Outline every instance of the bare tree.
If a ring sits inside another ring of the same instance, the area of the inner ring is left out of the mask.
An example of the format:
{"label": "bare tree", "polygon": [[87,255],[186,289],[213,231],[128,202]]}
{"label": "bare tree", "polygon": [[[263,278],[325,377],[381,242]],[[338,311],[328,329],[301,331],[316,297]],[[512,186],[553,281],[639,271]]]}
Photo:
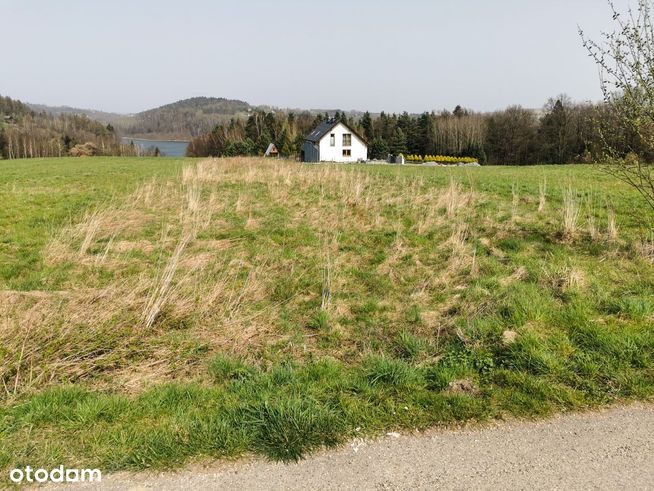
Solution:
{"label": "bare tree", "polygon": [[[603,33],[601,40],[595,41],[588,38],[580,28],[580,34],[583,44],[600,69],[600,80],[605,102],[611,118],[603,118],[607,124],[600,125],[606,155],[605,166],[610,173],[635,188],[654,211],[654,170],[652,163],[654,152],[654,30],[652,22],[652,0],[637,0],[636,10],[630,9],[624,14],[618,11],[613,3],[608,0],[617,29],[611,33]],[[628,155],[619,149],[628,149]]]}

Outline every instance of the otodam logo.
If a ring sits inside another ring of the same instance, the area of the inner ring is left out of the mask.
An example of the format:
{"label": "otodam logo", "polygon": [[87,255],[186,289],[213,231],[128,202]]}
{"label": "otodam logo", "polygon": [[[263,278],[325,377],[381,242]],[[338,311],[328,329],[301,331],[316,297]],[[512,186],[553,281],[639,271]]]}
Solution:
{"label": "otodam logo", "polygon": [[84,469],[66,468],[62,465],[50,470],[41,468],[37,469],[27,466],[24,469],[16,468],[10,471],[9,476],[11,481],[17,484],[32,483],[36,482],[41,483],[51,482],[56,483],[97,482],[101,482],[102,477],[100,469]]}

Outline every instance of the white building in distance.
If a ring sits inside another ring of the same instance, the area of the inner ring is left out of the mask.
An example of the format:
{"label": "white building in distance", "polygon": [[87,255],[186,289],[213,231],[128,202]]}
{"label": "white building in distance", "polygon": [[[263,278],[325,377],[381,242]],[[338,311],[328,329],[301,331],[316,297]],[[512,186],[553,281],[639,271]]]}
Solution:
{"label": "white building in distance", "polygon": [[345,123],[332,119],[324,121],[307,136],[301,148],[300,157],[301,162],[353,162],[366,161],[368,157],[368,149],[366,141]]}

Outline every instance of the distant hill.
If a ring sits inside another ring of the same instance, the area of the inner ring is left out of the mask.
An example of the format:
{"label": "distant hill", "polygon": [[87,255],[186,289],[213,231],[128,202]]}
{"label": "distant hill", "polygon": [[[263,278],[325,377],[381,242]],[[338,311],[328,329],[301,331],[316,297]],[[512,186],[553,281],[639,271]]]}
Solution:
{"label": "distant hill", "polygon": [[125,134],[150,138],[162,137],[171,138],[191,138],[209,132],[218,124],[240,116],[246,116],[253,109],[247,102],[222,98],[200,97],[194,97],[142,112],[121,120],[118,127]]}
{"label": "distant hill", "polygon": [[179,101],[156,108],[130,115],[107,112],[89,109],[83,109],[67,106],[51,106],[40,104],[26,104],[35,113],[45,113],[57,116],[62,114],[71,115],[85,115],[91,119],[115,126],[118,132],[124,135],[155,139],[190,139],[194,137],[211,131],[216,125],[240,116],[246,116],[253,109],[247,102],[223,98],[205,97],[196,97]]}
{"label": "distant hill", "polygon": [[[84,109],[67,106],[50,106],[42,104],[26,104],[34,113],[46,113],[56,116],[63,115],[83,115],[93,120],[112,125],[120,135],[141,138],[167,140],[188,140],[207,133],[219,124],[226,123],[231,119],[247,118],[252,111],[309,113],[313,115],[329,113],[333,114],[337,110],[303,109],[287,109],[270,106],[252,106],[245,101],[212,97],[193,97],[134,114],[121,114],[89,109]],[[343,111],[350,117],[359,117],[364,113],[357,111]]]}
{"label": "distant hill", "polygon": [[126,115],[90,109],[84,109],[67,106],[50,106],[42,104],[36,104],[28,103],[27,106],[33,111],[39,113],[47,113],[57,116],[61,114],[78,115],[85,115],[94,120],[106,123],[113,123],[119,120],[130,117]]}

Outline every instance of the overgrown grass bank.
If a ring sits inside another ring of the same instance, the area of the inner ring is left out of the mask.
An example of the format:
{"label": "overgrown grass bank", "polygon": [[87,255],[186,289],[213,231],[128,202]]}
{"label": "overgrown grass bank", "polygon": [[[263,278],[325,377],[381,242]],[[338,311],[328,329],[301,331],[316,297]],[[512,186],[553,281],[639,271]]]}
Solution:
{"label": "overgrown grass bank", "polygon": [[[4,288],[0,293],[0,378],[4,392],[0,420],[0,467],[66,465],[111,470],[177,466],[191,458],[233,456],[252,451],[277,459],[294,460],[313,450],[357,435],[514,415],[529,417],[630,399],[648,399],[654,392],[654,246],[636,194],[587,166],[473,169],[323,166],[248,159],[194,161],[56,160],[8,164],[12,178],[0,189],[14,205],[2,215],[2,257]],[[30,195],[37,188],[40,199],[31,202]],[[86,168],[91,181],[79,180]],[[46,224],[37,221],[42,207]]]}

